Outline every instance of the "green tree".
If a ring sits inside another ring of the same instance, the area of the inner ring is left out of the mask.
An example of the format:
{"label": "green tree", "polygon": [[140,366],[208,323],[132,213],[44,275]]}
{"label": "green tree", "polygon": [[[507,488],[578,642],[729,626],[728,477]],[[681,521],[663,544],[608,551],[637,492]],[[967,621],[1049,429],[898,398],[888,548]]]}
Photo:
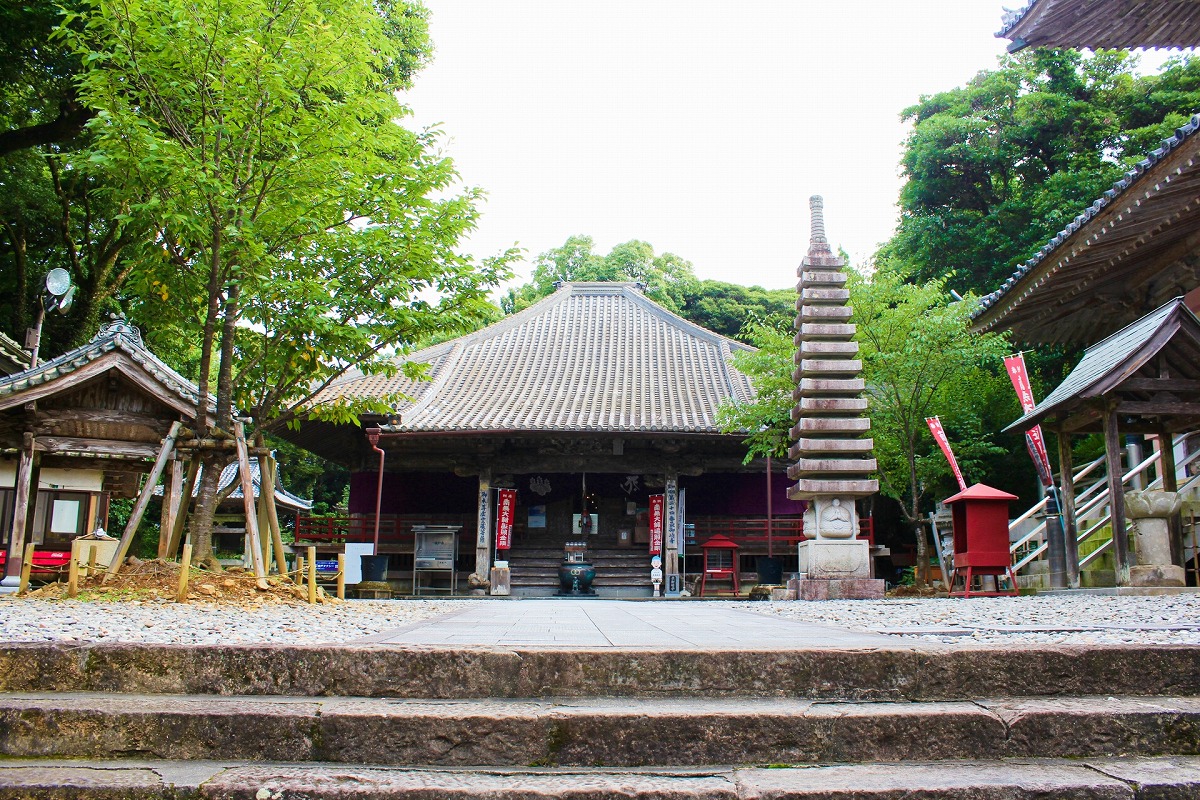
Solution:
{"label": "green tree", "polygon": [[932,497],[949,496],[953,473],[931,436],[925,419],[939,415],[964,473],[981,476],[988,457],[1004,451],[990,440],[991,412],[996,406],[1016,412],[1016,403],[1010,388],[1006,396],[1002,359],[1009,349],[1004,338],[993,334],[977,335],[969,332],[970,299],[956,302],[947,292],[944,279],[932,279],[922,284],[911,284],[890,273],[878,273],[868,278],[850,269],[848,281],[866,385],[881,492],[897,500],[905,520],[915,527],[921,579],[928,564],[928,543],[921,524]]}
{"label": "green tree", "polygon": [[723,402],[717,410],[717,422],[724,433],[744,433],[747,452],[743,463],[748,463],[755,457],[786,458],[790,447],[791,410],[795,403],[793,396],[795,386],[792,371],[795,346],[791,330],[767,321],[755,320],[743,329],[757,350],[734,352],[733,365],[749,378],[755,390],[755,400],[749,403]]}
{"label": "green tree", "polygon": [[31,0],[0,9],[0,188],[0,259],[6,267],[0,273],[0,306],[5,329],[18,338],[31,323],[44,274],[57,266],[69,270],[76,289],[75,306],[65,319],[51,314],[43,328],[42,356],[53,355],[94,335],[103,312],[118,309],[118,292],[132,266],[123,256],[126,249],[145,242],[146,229],[127,217],[128,208],[110,203],[99,190],[107,180],[104,168],[79,154],[90,138],[83,127],[94,114],[79,98],[75,82],[80,69],[80,58],[55,31],[63,13],[58,2]]}
{"label": "green tree", "polygon": [[673,253],[655,254],[653,247],[644,241],[634,240],[617,245],[606,255],[595,254],[592,237],[570,236],[564,244],[538,255],[530,282],[509,291],[500,303],[504,313],[514,313],[551,294],[558,281],[628,281],[644,283],[648,297],[688,320],[709,330],[751,344],[755,325],[760,322],[777,327],[790,325],[794,312],[795,293],[791,290],[772,290],[696,278],[691,262]]}
{"label": "green tree", "polygon": [[[425,10],[415,3],[358,0],[92,0],[84,14],[68,15],[62,28],[85,67],[79,82],[80,100],[95,111],[87,160],[108,170],[107,199],[150,228],[156,247],[141,254],[133,281],[139,318],[160,337],[172,331],[194,351],[201,398],[214,387],[218,411],[202,438],[227,438],[237,411],[253,414],[258,439],[306,413],[353,421],[360,410],[386,410],[352,399],[333,407],[310,409],[306,402],[353,366],[369,374],[396,369],[391,354],[444,327],[468,327],[487,304],[486,293],[506,275],[506,255],[478,262],[455,249],[460,237],[475,225],[478,190],[454,192],[457,174],[432,134],[412,132],[396,122],[407,113],[396,98],[429,53]],[[203,455],[206,466],[190,528],[198,558],[212,565],[211,528],[219,467],[229,455],[217,449]]]}
{"label": "green tree", "polygon": [[1184,57],[1168,63],[1159,75],[1135,76],[1136,59],[1125,52],[1101,52],[1086,58],[1076,51],[1033,50],[1002,58],[998,69],[980,73],[963,87],[925,97],[901,114],[913,124],[901,163],[907,179],[899,199],[901,214],[898,230],[877,254],[878,265],[921,281],[955,274],[955,289],[986,294],[999,286],[1012,271],[1113,183],[1128,167],[1200,108],[1200,63]]}
{"label": "green tree", "polygon": [[615,246],[607,255],[601,256],[593,252],[594,242],[590,236],[570,236],[563,245],[540,254],[536,260],[530,282],[510,290],[500,302],[505,313],[514,313],[551,294],[557,282],[642,282],[646,287],[646,295],[671,310],[678,311],[684,298],[696,283],[692,263],[669,252],[656,256],[651,245],[643,241],[633,240]]}

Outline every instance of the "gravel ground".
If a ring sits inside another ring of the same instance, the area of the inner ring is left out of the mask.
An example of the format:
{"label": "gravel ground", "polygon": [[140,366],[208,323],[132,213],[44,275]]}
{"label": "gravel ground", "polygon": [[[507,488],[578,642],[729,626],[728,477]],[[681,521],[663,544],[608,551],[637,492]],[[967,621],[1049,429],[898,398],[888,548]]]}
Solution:
{"label": "gravel ground", "polygon": [[963,645],[1034,644],[1200,644],[1200,594],[1152,597],[1081,596],[1073,597],[1003,597],[960,599],[900,599],[877,601],[777,602],[737,602],[733,608],[866,632],[897,634],[901,640],[932,641]]}
{"label": "gravel ground", "polygon": [[[1200,594],[1162,597],[1109,597],[1105,596],[951,599],[902,599],[878,601],[782,602],[730,602],[728,608],[868,632],[896,633],[898,641],[934,641],[967,646],[1005,644],[1200,644]],[[109,602],[52,601],[0,599],[0,641],[146,642],[195,644],[268,642],[302,644],[349,642],[491,600],[461,600],[353,601],[341,604],[315,605],[245,606],[147,601]]]}

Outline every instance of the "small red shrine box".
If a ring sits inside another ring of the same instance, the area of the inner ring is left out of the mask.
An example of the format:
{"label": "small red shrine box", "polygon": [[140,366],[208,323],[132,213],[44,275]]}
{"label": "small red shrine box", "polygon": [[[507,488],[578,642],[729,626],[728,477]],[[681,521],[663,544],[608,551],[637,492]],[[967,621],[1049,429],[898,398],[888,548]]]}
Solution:
{"label": "small red shrine box", "polygon": [[740,546],[724,535],[715,535],[700,545],[703,553],[703,570],[700,582],[699,596],[703,597],[706,589],[706,583],[709,578],[716,580],[731,580],[735,596],[740,593],[740,583],[737,551]]}
{"label": "small red shrine box", "polygon": [[[967,597],[978,595],[1017,594],[1016,580],[1011,570],[1008,505],[1016,496],[982,484],[976,484],[943,501],[951,508],[954,551],[954,574],[951,584],[951,595]],[[972,591],[974,578],[987,575],[995,576],[996,591]],[[1012,589],[1005,591],[998,589],[1000,576],[1008,577]],[[964,581],[961,592],[955,589],[960,578]]]}

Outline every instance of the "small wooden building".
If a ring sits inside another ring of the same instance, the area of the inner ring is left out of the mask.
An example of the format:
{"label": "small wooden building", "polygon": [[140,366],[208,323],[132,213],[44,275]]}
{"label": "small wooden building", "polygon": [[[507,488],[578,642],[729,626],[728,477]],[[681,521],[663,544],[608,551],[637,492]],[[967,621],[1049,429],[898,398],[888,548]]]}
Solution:
{"label": "small wooden building", "polygon": [[[1165,489],[1175,488],[1177,454],[1186,452],[1198,422],[1194,395],[1197,386],[1194,311],[1200,308],[1200,246],[1194,234],[1200,224],[1200,115],[1195,115],[1144,158],[1018,269],[1000,288],[984,298],[972,318],[975,331],[1010,331],[1015,342],[1028,345],[1091,345],[1081,363],[1037,408],[1010,427],[1025,430],[1040,421],[1057,434],[1061,469],[1059,491],[1065,511],[1067,567],[1072,586],[1078,583],[1070,436],[1091,431],[1104,431],[1118,583],[1128,580],[1130,556],[1125,547],[1120,434],[1155,434],[1159,442],[1159,473]],[[1133,3],[1122,0],[1032,0],[1022,11],[1010,12],[999,35],[1013,40],[1012,52],[1028,46],[1083,48],[1193,47],[1200,44],[1200,14],[1195,3],[1155,0]]]}
{"label": "small wooden building", "polygon": [[[140,477],[149,471],[173,422],[194,423],[198,396],[197,386],[179,374],[145,347],[139,331],[120,318],[105,325],[91,341],[58,357],[0,379],[0,540],[6,553],[5,575],[16,576],[25,540],[47,549],[69,549],[71,539],[99,527],[107,527],[108,504],[113,497],[132,498],[138,493]],[[209,414],[215,413],[215,401],[209,399]]]}

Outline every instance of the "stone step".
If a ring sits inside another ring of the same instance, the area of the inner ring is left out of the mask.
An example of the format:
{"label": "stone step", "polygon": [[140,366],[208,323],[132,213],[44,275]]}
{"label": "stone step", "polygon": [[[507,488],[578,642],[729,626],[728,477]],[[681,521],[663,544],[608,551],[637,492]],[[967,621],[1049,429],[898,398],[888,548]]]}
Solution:
{"label": "stone step", "polygon": [[852,649],[806,648],[802,642],[781,641],[771,650],[489,648],[485,647],[437,648],[349,645],[192,645],[25,643],[0,643],[0,692],[88,691],[126,693],[467,698],[596,696],[763,697],[863,700],[967,700],[991,696],[1153,695],[1200,696],[1200,646],[1056,646],[1009,648],[953,648],[931,645]]}
{"label": "stone step", "polygon": [[784,698],[592,698],[525,700],[446,700],[343,697],[216,697],[209,695],[121,695],[65,692],[0,694],[0,754],[7,758],[58,757],[115,758],[132,756],[187,760],[214,760],[233,754],[246,761],[370,763],[399,766],[526,766],[531,764],[612,767],[774,763],[811,763],[1000,758],[1073,758],[1200,754],[1200,697],[997,698],[972,702],[868,703],[807,701]]}
{"label": "stone step", "polygon": [[0,763],[0,798],[63,797],[91,800],[170,798],[174,800],[332,800],[389,798],[393,800],[474,800],[532,800],[536,798],[656,800],[891,800],[903,797],[924,800],[1181,800],[1200,796],[1200,758],[1162,758],[1065,760],[855,764],[802,767],[629,770],[550,768],[490,769],[411,769],[333,764],[236,763],[228,761],[201,763],[127,759],[111,761],[12,760]]}

